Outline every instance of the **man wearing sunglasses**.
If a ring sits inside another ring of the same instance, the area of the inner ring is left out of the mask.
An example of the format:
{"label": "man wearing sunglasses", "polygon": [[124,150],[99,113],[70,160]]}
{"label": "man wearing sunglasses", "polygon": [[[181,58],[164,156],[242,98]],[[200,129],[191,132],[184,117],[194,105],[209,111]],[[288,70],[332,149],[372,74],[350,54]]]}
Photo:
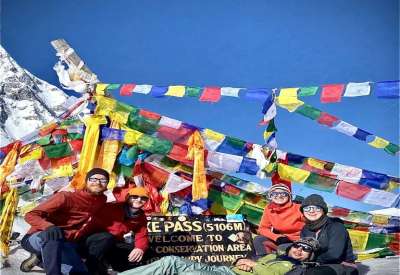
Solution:
{"label": "man wearing sunglasses", "polygon": [[[87,230],[91,235],[83,242],[85,248],[84,257],[87,259],[86,264],[91,274],[107,274],[108,264],[112,266],[115,271],[123,271],[138,265],[149,245],[147,233],[147,222],[145,214],[142,209],[149,199],[148,191],[142,187],[134,187],[129,190],[124,203],[109,203],[104,206],[93,219]],[[134,233],[134,241],[130,238],[124,238],[125,235]]]}
{"label": "man wearing sunglasses", "polygon": [[25,221],[32,226],[27,234],[22,238],[21,245],[23,248],[31,253],[30,257],[21,263],[20,270],[24,272],[29,272],[35,265],[41,265],[47,274],[55,275],[64,274],[87,274],[86,268],[76,251],[78,239],[82,236],[92,216],[104,206],[106,202],[106,197],[103,193],[106,189],[109,180],[109,176],[108,172],[100,168],[93,168],[86,174],[86,189],[73,192],[58,192],[25,215]]}
{"label": "man wearing sunglasses", "polygon": [[137,274],[144,275],[192,275],[196,274],[225,275],[283,275],[300,265],[304,262],[313,260],[314,253],[318,248],[318,241],[311,238],[305,238],[296,241],[291,244],[285,244],[280,247],[279,253],[265,256],[255,261],[250,259],[240,259],[231,267],[209,265],[192,261],[175,256],[168,256],[163,258],[148,265],[143,266],[123,272],[121,275],[133,275]]}

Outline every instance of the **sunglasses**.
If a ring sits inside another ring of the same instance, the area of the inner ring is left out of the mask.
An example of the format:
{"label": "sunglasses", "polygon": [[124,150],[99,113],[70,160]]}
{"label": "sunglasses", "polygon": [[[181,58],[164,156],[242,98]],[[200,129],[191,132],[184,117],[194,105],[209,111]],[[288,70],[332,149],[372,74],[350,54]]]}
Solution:
{"label": "sunglasses", "polygon": [[279,197],[287,197],[290,195],[286,192],[272,192],[268,195],[272,198]]}
{"label": "sunglasses", "polygon": [[129,200],[137,200],[139,199],[145,202],[147,202],[149,198],[144,196],[132,195],[130,195],[129,198]]}
{"label": "sunglasses", "polygon": [[92,177],[88,179],[89,182],[94,183],[98,182],[103,185],[108,183],[108,180],[107,179],[103,179],[95,178]]}
{"label": "sunglasses", "polygon": [[307,206],[303,208],[303,211],[306,212],[322,212],[323,209],[321,207],[317,206]]}
{"label": "sunglasses", "polygon": [[300,248],[305,252],[311,252],[313,251],[312,247],[309,246],[305,244],[300,243],[297,243],[293,244],[293,247],[297,249]]}

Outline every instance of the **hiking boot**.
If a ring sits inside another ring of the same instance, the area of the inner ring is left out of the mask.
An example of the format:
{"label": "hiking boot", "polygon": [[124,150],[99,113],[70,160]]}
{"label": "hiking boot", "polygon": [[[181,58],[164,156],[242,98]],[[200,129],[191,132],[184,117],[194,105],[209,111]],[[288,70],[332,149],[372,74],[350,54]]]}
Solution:
{"label": "hiking boot", "polygon": [[40,258],[35,254],[31,253],[29,257],[23,261],[22,262],[20,266],[20,270],[23,272],[29,272],[36,266],[40,263]]}

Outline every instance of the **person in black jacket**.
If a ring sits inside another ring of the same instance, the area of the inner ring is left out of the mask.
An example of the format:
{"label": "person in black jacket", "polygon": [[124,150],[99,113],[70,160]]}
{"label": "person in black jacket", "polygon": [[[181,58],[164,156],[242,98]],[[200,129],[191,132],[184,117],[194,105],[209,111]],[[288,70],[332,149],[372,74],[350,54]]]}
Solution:
{"label": "person in black jacket", "polygon": [[[358,274],[358,273],[355,263],[356,258],[353,252],[353,250],[350,237],[342,221],[337,218],[331,218],[327,216],[328,208],[324,200],[320,195],[312,194],[304,199],[300,209],[304,216],[306,221],[306,223],[300,234],[301,238],[308,237],[315,237],[319,242],[320,248],[316,253],[315,261],[323,265],[325,269],[328,267],[335,271],[337,275],[344,274]],[[317,266],[315,269],[315,273],[306,273],[309,274],[319,274]]]}

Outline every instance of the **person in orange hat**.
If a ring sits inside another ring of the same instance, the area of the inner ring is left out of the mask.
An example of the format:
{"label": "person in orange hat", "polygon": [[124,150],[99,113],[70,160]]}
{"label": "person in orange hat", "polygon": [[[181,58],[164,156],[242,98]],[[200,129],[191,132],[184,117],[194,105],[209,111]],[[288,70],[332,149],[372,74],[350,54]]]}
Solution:
{"label": "person in orange hat", "polygon": [[[149,195],[147,191],[144,187],[134,187],[129,190],[124,203],[109,203],[94,217],[92,222],[87,230],[88,237],[83,241],[84,251],[83,256],[87,259],[86,262],[90,274],[107,274],[108,264],[111,264],[114,271],[123,271],[137,266],[142,259],[149,245],[147,227],[147,220],[144,212],[142,209],[149,199]],[[126,235],[133,232],[134,238],[126,238]]]}
{"label": "person in orange hat", "polygon": [[292,194],[290,189],[286,184],[280,183],[271,186],[267,194],[268,198],[270,202],[264,210],[258,229],[259,236],[254,239],[254,245],[257,258],[258,257],[268,254],[276,250],[277,246],[285,243],[289,243],[300,239],[300,232],[304,226],[304,218],[300,210],[301,205],[293,202],[291,198]]}

